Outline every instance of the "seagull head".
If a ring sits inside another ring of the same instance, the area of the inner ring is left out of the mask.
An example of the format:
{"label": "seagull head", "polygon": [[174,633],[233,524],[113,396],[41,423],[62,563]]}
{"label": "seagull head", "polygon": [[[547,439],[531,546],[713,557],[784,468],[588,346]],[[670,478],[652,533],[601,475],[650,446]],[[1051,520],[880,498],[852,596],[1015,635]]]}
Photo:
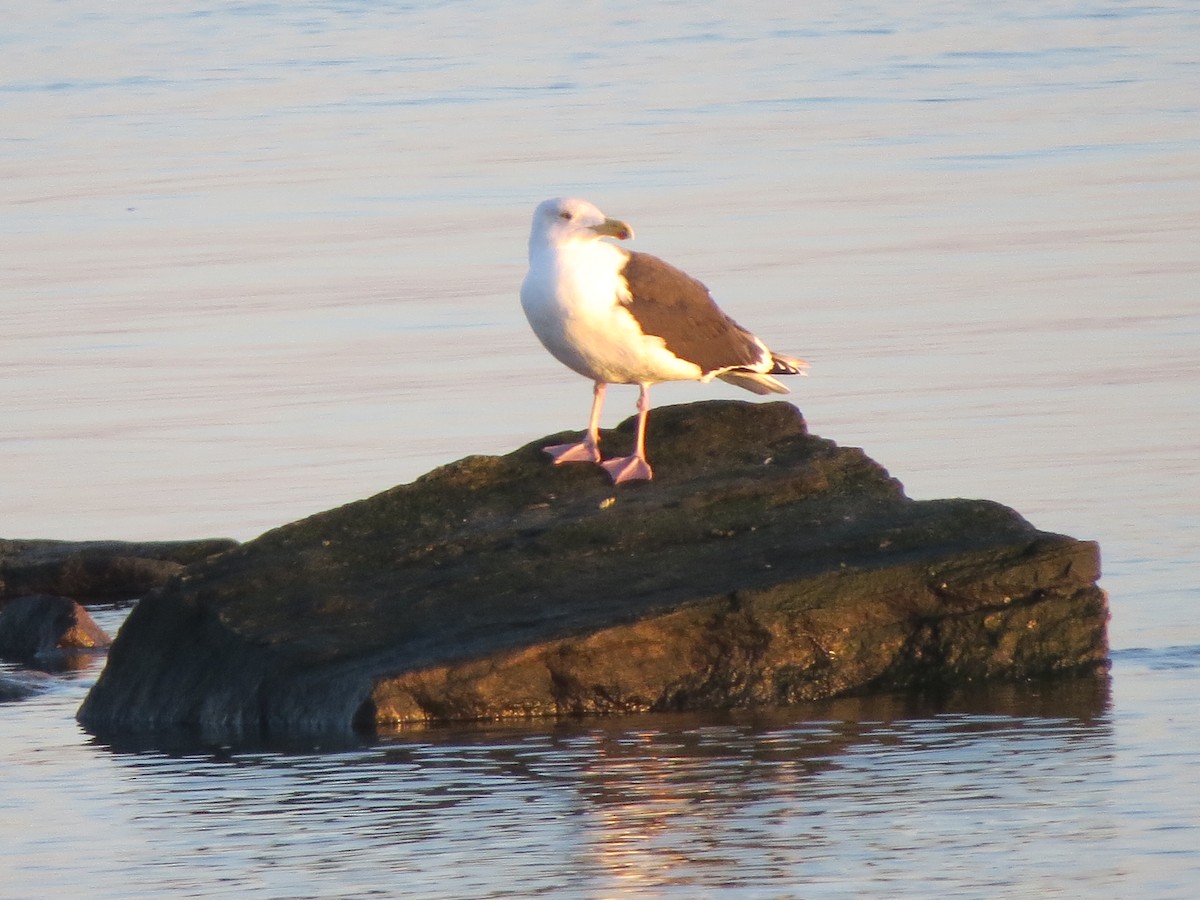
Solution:
{"label": "seagull head", "polygon": [[530,251],[539,246],[562,246],[571,242],[596,240],[602,237],[611,237],[621,240],[631,239],[634,235],[633,229],[623,221],[606,217],[596,206],[585,200],[574,198],[551,198],[540,203],[534,213],[530,238]]}

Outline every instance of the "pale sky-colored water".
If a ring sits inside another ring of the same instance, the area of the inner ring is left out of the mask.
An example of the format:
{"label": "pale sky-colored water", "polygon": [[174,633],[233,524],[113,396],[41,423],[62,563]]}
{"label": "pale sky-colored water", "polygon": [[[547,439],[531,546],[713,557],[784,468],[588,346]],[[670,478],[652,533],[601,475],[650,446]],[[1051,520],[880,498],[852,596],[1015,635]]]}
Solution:
{"label": "pale sky-colored water", "polygon": [[[547,195],[580,193],[638,228],[637,248],[672,260],[707,282],[727,311],[779,349],[813,364],[792,395],[818,434],[865,448],[919,497],[982,496],[1012,505],[1041,527],[1101,541],[1110,591],[1127,596],[1196,594],[1200,537],[1200,123],[1199,16],[1190,5],[1015,3],[992,9],[942,3],[775,5],[738,15],[718,4],[228,4],[61,5],[35,1],[9,13],[0,44],[0,409],[0,533],[7,537],[122,538],[251,537],[273,526],[379,491],[469,453],[502,453],[544,434],[585,424],[591,388],[544,353],[526,328],[517,301],[530,210]],[[749,395],[727,386],[666,385],[652,392],[657,404]],[[1166,639],[1142,613],[1113,625],[1137,644]],[[633,390],[610,391],[606,426],[633,412]]]}
{"label": "pale sky-colored water", "polygon": [[[1112,696],[1081,700],[1068,682],[939,711],[905,698],[801,709],[746,723],[674,718],[406,737],[357,750],[128,752],[91,740],[70,719],[95,671],[51,680],[45,694],[0,708],[0,893],[20,898],[87,889],[91,896],[792,896],[1189,896],[1199,875],[1195,802],[1200,564],[1200,8],[1182,1],[1148,7],[1116,2],[718,4],[714,3],[123,3],[30,1],[6,11],[0,31],[0,537],[249,539],[267,528],[385,489],[468,453],[498,453],[586,420],[591,388],[540,350],[517,305],[529,213],[547,195],[579,193],[638,228],[636,245],[700,276],[735,318],[813,367],[793,395],[816,433],[871,452],[917,497],[984,496],[1014,506],[1038,526],[1100,541],[1113,611]],[[725,385],[657,387],[656,403],[750,396]],[[605,425],[633,413],[634,390],[612,390]]]}

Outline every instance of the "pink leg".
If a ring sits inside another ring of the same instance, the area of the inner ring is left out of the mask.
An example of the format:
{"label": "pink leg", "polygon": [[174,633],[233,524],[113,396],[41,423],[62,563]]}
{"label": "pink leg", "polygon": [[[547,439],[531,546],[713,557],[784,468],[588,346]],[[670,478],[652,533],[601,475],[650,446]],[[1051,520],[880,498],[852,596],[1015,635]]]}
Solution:
{"label": "pink leg", "polygon": [[614,484],[635,480],[652,480],[653,474],[645,456],[645,441],[646,427],[649,409],[648,384],[641,384],[637,407],[638,412],[634,455],[611,459],[600,463],[611,476]]}
{"label": "pink leg", "polygon": [[551,456],[555,464],[570,462],[589,462],[598,463],[602,460],[599,448],[599,422],[607,385],[597,381],[594,386],[594,396],[588,428],[583,440],[576,443],[546,446],[543,451]]}

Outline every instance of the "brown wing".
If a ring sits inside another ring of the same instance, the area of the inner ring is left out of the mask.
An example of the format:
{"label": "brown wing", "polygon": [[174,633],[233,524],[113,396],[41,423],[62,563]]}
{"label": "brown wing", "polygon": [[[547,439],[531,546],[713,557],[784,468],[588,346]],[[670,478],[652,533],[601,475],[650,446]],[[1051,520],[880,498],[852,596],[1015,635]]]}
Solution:
{"label": "brown wing", "polygon": [[667,349],[680,358],[696,364],[705,373],[743,366],[762,366],[766,359],[763,349],[753,336],[721,311],[703,284],[675,267],[651,255],[632,252],[622,271],[632,298],[625,304],[645,333],[661,337]]}

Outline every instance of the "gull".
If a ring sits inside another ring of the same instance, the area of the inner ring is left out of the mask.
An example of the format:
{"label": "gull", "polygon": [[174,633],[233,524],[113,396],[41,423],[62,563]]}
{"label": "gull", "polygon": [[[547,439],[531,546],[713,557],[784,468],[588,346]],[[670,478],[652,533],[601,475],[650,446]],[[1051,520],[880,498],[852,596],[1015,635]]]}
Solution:
{"label": "gull", "polygon": [[[598,462],[616,484],[654,477],[645,450],[650,385],[668,381],[720,379],[758,394],[789,393],[775,375],[804,375],[807,362],[773,352],[765,344],[722,312],[702,283],[677,268],[649,254],[629,251],[605,239],[633,239],[633,229],[621,220],[608,217],[589,201],[575,198],[551,198],[535,207],[529,241],[529,267],[520,291],[522,308],[536,336],[555,359],[594,383],[592,408],[587,429],[581,441],[544,447],[555,463]],[[599,420],[608,384],[639,385],[635,447],[631,456],[602,459],[599,444]]]}

